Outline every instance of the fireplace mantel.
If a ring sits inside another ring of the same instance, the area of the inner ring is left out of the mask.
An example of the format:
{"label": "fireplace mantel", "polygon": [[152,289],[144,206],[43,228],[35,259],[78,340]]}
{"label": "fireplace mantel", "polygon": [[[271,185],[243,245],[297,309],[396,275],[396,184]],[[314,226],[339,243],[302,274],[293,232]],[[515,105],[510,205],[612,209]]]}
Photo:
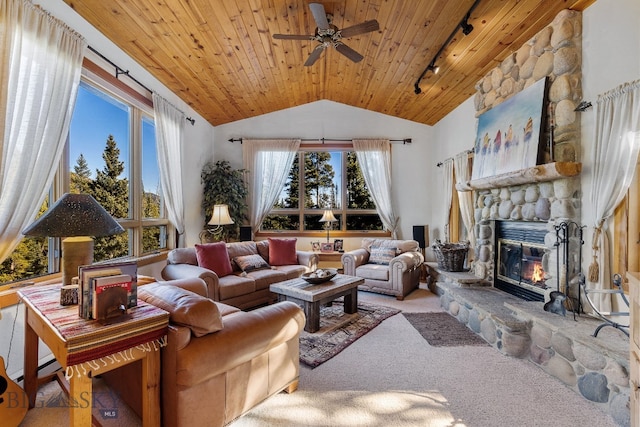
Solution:
{"label": "fireplace mantel", "polygon": [[538,182],[545,182],[565,178],[573,177],[579,175],[581,171],[582,164],[575,162],[554,162],[502,174],[478,179],[456,184],[457,191],[467,191],[491,189]]}

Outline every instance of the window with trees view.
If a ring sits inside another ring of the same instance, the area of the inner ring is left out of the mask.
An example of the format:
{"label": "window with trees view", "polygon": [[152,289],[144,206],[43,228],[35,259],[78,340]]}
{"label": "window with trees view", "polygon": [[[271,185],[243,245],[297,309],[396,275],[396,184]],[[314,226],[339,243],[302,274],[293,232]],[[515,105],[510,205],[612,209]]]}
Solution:
{"label": "window with trees view", "polygon": [[[94,261],[101,261],[126,257],[139,257],[167,247],[167,238],[170,226],[165,214],[162,195],[160,190],[159,169],[156,154],[155,128],[152,107],[130,98],[125,90],[109,91],[83,77],[79,89],[68,137],[66,155],[62,160],[57,180],[40,210],[40,215],[48,208],[50,199],[55,200],[65,192],[91,194],[125,229],[124,234],[95,238]],[[0,266],[0,283],[14,281],[59,271],[59,243],[53,238],[24,238],[12,254]]]}
{"label": "window with trees view", "polygon": [[277,202],[261,226],[261,231],[316,231],[323,230],[324,223],[319,222],[325,209],[332,209],[338,223],[332,228],[344,231],[383,231],[383,226],[361,172],[355,151],[299,151],[292,165],[288,179]]}

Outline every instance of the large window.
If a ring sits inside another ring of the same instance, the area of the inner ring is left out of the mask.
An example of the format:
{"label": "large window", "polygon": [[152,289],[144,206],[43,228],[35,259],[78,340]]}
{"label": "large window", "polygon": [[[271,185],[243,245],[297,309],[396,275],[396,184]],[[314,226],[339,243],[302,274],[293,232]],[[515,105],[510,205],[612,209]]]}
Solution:
{"label": "large window", "polygon": [[[65,192],[90,194],[124,227],[126,232],[113,236],[95,238],[94,260],[99,261],[127,257],[140,257],[167,248],[171,227],[166,218],[162,194],[160,190],[159,170],[156,153],[155,127],[151,102],[142,102],[121,84],[96,77],[94,73],[86,73],[81,82],[70,127],[67,146],[56,180],[40,211],[44,212],[49,207],[49,200],[55,200]],[[37,238],[25,238],[9,257],[0,266],[0,283],[15,281],[59,271],[59,243],[57,239]]]}
{"label": "large window", "polygon": [[333,225],[333,230],[352,231],[383,231],[383,226],[362,175],[355,152],[335,149],[335,151],[317,151],[309,150],[299,152],[292,165],[287,182],[278,200],[262,225],[261,231],[323,231],[324,225],[320,220],[325,209],[332,209],[338,225]]}

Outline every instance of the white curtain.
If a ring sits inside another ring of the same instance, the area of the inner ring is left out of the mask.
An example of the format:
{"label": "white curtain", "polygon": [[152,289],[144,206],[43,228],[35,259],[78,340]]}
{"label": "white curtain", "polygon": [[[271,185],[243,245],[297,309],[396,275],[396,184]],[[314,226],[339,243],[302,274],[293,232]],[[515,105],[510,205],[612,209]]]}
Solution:
{"label": "white curtain", "polygon": [[82,61],[86,47],[85,40],[62,23],[26,0],[0,0],[0,22],[3,27],[0,33],[0,119],[4,119],[0,157],[0,260],[4,260],[14,249],[21,239],[21,231],[34,220],[51,184],[63,152],[75,103],[81,72]]}
{"label": "white curtain", "polygon": [[393,239],[397,238],[397,233],[398,219],[393,209],[391,196],[392,192],[391,165],[391,146],[389,140],[352,140],[354,148],[366,184],[369,190],[376,207],[377,212],[380,217],[385,228],[391,231]]}
{"label": "white curtain", "polygon": [[184,206],[183,199],[182,158],[181,149],[183,144],[185,120],[185,114],[155,92],[153,98],[156,134],[156,148],[159,167],[162,192],[169,221],[173,224],[179,235],[177,246],[180,247],[184,245]]}
{"label": "white curtain", "polygon": [[[463,223],[467,231],[467,237],[470,243],[471,249],[475,248],[474,222],[473,192],[469,191],[457,191],[461,215]],[[469,158],[469,151],[463,151],[455,156],[454,163],[454,167],[456,180],[456,184],[465,183],[470,179],[471,174]]]}
{"label": "white curtain", "polygon": [[[611,289],[611,277],[609,253],[608,219],[612,217],[615,209],[625,196],[633,178],[640,142],[640,80],[631,83],[627,83],[599,96],[596,105],[596,119],[595,142],[593,148],[593,183],[591,189],[591,204],[594,209],[595,218],[593,240],[593,259],[590,269],[590,280],[597,278],[596,289]],[[593,301],[600,311],[611,311],[611,295],[601,295],[600,301]]]}
{"label": "white curtain", "polygon": [[301,139],[263,140],[242,139],[243,157],[243,168],[248,171],[248,189],[251,196],[248,202],[250,222],[252,232],[257,231],[265,218],[276,202],[285,184],[293,162],[300,146]]}
{"label": "white curtain", "polygon": [[450,241],[450,225],[449,221],[452,201],[453,189],[453,184],[454,162],[452,158],[448,158],[442,162],[441,168],[442,172],[443,197],[442,204],[444,219],[444,241],[446,242]]}

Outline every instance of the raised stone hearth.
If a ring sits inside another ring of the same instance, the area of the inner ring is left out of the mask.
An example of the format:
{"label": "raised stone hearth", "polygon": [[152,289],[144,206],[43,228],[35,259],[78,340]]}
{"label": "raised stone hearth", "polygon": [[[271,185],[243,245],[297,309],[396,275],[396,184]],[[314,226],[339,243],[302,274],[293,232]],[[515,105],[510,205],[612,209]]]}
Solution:
{"label": "raised stone hearth", "polygon": [[575,321],[572,312],[565,317],[544,311],[543,303],[523,300],[494,288],[486,282],[470,273],[454,273],[440,270],[435,263],[427,263],[429,275],[429,289],[439,295],[442,307],[499,351],[508,356],[529,360],[607,413],[621,426],[630,426],[629,397],[629,339],[619,330],[609,327],[603,328],[595,339],[592,334],[601,322],[587,315],[577,316]]}

